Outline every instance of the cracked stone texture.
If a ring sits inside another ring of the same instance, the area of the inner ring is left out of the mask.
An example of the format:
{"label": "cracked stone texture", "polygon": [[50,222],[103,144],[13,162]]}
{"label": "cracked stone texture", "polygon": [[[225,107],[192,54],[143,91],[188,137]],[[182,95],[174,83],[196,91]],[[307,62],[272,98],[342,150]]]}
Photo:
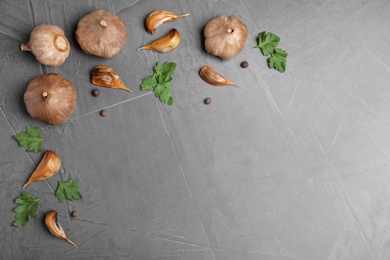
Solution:
{"label": "cracked stone texture", "polygon": [[[217,260],[244,259],[255,260],[390,259],[390,81],[390,2],[386,0],[299,0],[294,1],[254,0],[154,0],[146,1],[124,0],[68,1],[50,0],[1,0],[0,5],[0,132],[1,139],[0,184],[0,259],[194,259]],[[77,109],[66,123],[54,126],[33,119],[28,115],[22,98],[29,80],[49,72],[59,73],[73,82],[77,90]],[[79,18],[96,9],[102,9],[116,13],[127,25],[129,37],[121,52],[110,60],[83,54],[74,36]],[[221,60],[204,52],[202,31],[206,23],[218,14],[237,15],[247,26],[249,32],[245,49],[231,60]],[[56,24],[63,29],[71,45],[71,54],[64,64],[56,68],[40,65],[31,53],[20,51],[20,44],[28,41],[31,30],[41,23]],[[38,126],[46,139],[42,151],[55,150],[63,160],[60,171],[50,179],[22,187],[42,157],[43,153],[28,153],[11,137],[28,126]],[[156,99],[151,91],[140,91],[141,80],[151,75],[153,67],[158,60],[178,63],[173,82],[174,105],[167,106]],[[289,52],[286,73],[281,73],[267,68],[266,59],[256,47],[257,34],[262,31],[271,31],[281,38],[279,46]],[[98,98],[91,95],[90,70],[97,65],[107,65],[113,67],[133,93],[99,87],[101,94]],[[40,215],[21,228],[12,227],[16,197],[24,190],[40,198]],[[182,37],[181,46],[171,54],[135,50],[166,34],[172,28],[178,29]],[[144,25],[144,18],[156,8],[178,13],[191,13],[188,17],[161,26],[155,35],[147,34]],[[83,200],[60,203],[54,195],[58,180],[77,179],[83,196]],[[51,235],[46,229],[43,221],[45,213],[57,208],[59,219],[67,235],[80,248],[76,251],[71,245]],[[205,63],[240,86],[215,88],[203,83],[197,72]],[[238,66],[244,59],[250,63],[246,70]],[[207,107],[202,101],[210,96],[214,101]],[[108,109],[108,117],[101,117],[98,112],[103,109]],[[69,215],[74,209],[80,213],[76,220]]]}

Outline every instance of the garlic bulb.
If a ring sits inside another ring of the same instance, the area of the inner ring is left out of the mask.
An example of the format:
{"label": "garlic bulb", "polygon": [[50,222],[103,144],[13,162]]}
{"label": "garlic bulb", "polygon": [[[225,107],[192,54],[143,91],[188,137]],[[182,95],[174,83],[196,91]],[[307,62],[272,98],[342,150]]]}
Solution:
{"label": "garlic bulb", "polygon": [[244,48],[246,40],[248,33],[246,25],[241,22],[236,16],[219,15],[207,23],[206,27],[204,28],[205,44],[205,48],[207,52],[213,55],[218,56],[223,59],[228,59],[234,56]]}
{"label": "garlic bulb", "polygon": [[63,64],[66,59],[69,55],[70,51],[70,46],[68,41],[64,34],[64,31],[60,27],[53,25],[46,24],[42,24],[34,28],[31,33],[29,42],[21,44],[21,51],[31,51],[36,58],[41,64],[55,67]]}
{"label": "garlic bulb", "polygon": [[111,58],[118,54],[128,38],[128,34],[125,23],[117,16],[113,13],[102,10],[96,10],[81,18],[78,24],[75,35],[78,42],[82,50],[88,54],[106,58]]}
{"label": "garlic bulb", "polygon": [[24,100],[28,112],[33,118],[45,121],[50,124],[63,124],[75,110],[76,106],[76,91],[74,85],[68,80],[58,74],[50,73],[35,78],[30,81],[24,95]]}

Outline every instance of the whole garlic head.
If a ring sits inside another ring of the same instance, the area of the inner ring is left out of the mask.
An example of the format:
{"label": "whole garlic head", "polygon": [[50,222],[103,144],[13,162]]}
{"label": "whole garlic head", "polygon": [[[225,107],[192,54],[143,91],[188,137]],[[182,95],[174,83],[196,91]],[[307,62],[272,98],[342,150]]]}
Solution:
{"label": "whole garlic head", "polygon": [[42,24],[34,28],[31,33],[29,42],[21,44],[21,51],[31,51],[36,58],[41,64],[55,67],[63,64],[70,53],[70,46],[68,41],[64,34],[64,31],[59,27],[55,25],[46,24]]}
{"label": "whole garlic head", "polygon": [[125,23],[117,16],[113,13],[102,10],[96,10],[85,16],[79,20],[75,35],[78,42],[82,50],[88,54],[106,58],[111,58],[118,54],[128,38],[128,34]]}
{"label": "whole garlic head", "polygon": [[33,118],[44,121],[50,124],[62,124],[72,115],[76,108],[76,90],[72,82],[58,74],[54,73],[50,73],[44,75],[38,76],[30,81],[24,94],[24,100],[28,112]]}
{"label": "whole garlic head", "polygon": [[205,44],[205,48],[207,52],[213,55],[218,56],[223,59],[228,59],[234,56],[244,48],[246,40],[248,33],[246,25],[239,20],[236,16],[219,15],[207,23],[206,27],[204,28]]}

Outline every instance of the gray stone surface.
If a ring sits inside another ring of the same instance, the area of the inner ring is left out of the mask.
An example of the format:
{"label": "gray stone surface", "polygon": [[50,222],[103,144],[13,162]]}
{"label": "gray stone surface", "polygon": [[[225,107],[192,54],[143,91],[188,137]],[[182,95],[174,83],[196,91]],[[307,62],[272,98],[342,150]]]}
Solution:
{"label": "gray stone surface", "polygon": [[[101,1],[57,0],[1,0],[0,5],[0,159],[0,259],[234,259],[289,260],[390,259],[390,76],[390,2],[386,0],[299,0],[294,1],[254,0],[155,0],[149,1],[123,0]],[[29,81],[34,77],[51,72],[59,73],[73,82],[77,90],[77,110],[65,124],[54,126],[33,119],[28,115],[23,100],[23,94]],[[111,59],[103,59],[82,53],[74,35],[78,20],[96,8],[115,12],[127,25],[129,38],[119,55]],[[206,23],[218,14],[235,14],[247,25],[249,33],[245,49],[232,59],[223,61],[206,53],[203,48],[202,30]],[[55,24],[63,28],[72,47],[70,56],[62,66],[55,68],[40,65],[32,54],[19,51],[20,44],[28,41],[31,30],[41,23]],[[50,179],[22,187],[44,154],[27,153],[11,136],[27,126],[38,126],[47,139],[43,144],[43,150],[55,150],[63,162],[59,173]],[[174,105],[168,106],[158,101],[150,91],[141,91],[139,85],[150,74],[156,61],[171,61],[177,63],[173,81]],[[267,68],[266,59],[255,46],[260,31],[270,31],[281,37],[279,46],[288,51],[287,70],[284,74]],[[90,70],[100,64],[113,67],[133,93],[102,88],[100,97],[91,96]],[[16,198],[24,189],[40,199],[40,215],[22,228],[12,228]],[[178,49],[167,55],[135,49],[166,34],[172,28],[179,29],[183,41]],[[146,15],[156,9],[163,9],[178,13],[190,12],[188,17],[162,26],[155,35],[147,34],[143,23]],[[72,177],[79,182],[84,199],[61,204],[54,195],[58,180],[66,180]],[[47,232],[43,222],[45,212],[57,208],[60,221],[68,237],[79,246],[78,250]],[[199,69],[206,63],[241,87],[214,88],[203,82],[198,75]],[[249,61],[249,68],[243,69],[238,65],[244,60]],[[214,101],[207,107],[202,101],[210,96]],[[99,116],[100,109],[108,109],[108,117]],[[80,213],[75,220],[69,216],[73,209]]]}

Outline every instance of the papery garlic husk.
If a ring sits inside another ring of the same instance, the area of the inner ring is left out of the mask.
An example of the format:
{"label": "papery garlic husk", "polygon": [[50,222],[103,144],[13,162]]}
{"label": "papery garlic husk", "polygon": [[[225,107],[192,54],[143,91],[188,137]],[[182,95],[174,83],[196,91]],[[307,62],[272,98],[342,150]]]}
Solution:
{"label": "papery garlic husk", "polygon": [[53,151],[47,150],[49,151],[46,151],[42,159],[35,170],[30,177],[28,181],[28,182],[23,185],[23,188],[29,184],[38,181],[47,179],[51,177],[59,171],[61,165],[61,161],[58,155]]}
{"label": "papery garlic husk", "polygon": [[145,21],[145,26],[148,32],[152,34],[156,33],[156,30],[163,24],[174,21],[178,19],[189,15],[189,13],[181,14],[182,15],[177,15],[171,12],[163,10],[156,10],[154,11],[148,15]]}
{"label": "papery garlic husk", "polygon": [[200,69],[199,74],[203,81],[213,86],[217,86],[218,87],[230,85],[238,87],[235,83],[229,80],[215,71],[210,67],[206,65]]}
{"label": "papery garlic husk", "polygon": [[49,212],[48,212],[45,217],[45,224],[50,233],[57,237],[62,239],[71,244],[77,249],[79,248],[71,241],[71,240],[66,237],[65,233],[58,220],[57,215],[57,210],[53,210]]}
{"label": "papery garlic husk", "polygon": [[31,51],[36,58],[41,64],[55,67],[63,64],[70,53],[70,45],[61,28],[55,25],[46,24],[42,24],[34,28],[31,33],[30,38],[28,43],[21,44],[21,51]]}
{"label": "papery garlic husk", "polygon": [[35,78],[30,81],[24,95],[24,99],[28,113],[35,119],[42,120],[50,124],[63,124],[75,110],[76,106],[76,90],[74,86],[70,81],[58,74],[54,73],[49,73]]}
{"label": "papery garlic husk", "polygon": [[128,34],[125,23],[117,16],[113,13],[102,10],[96,10],[85,16],[79,20],[75,35],[78,43],[83,51],[88,54],[106,58],[111,58],[118,54],[127,40],[128,38]]}
{"label": "papery garlic husk", "polygon": [[152,50],[164,53],[170,52],[174,50],[180,45],[181,39],[179,32],[175,29],[172,29],[168,34],[148,45],[143,46],[137,49],[138,50]]}
{"label": "papery garlic husk", "polygon": [[92,69],[91,74],[91,82],[96,85],[111,88],[126,90],[126,91],[133,92],[129,89],[128,89],[120,78],[117,72],[112,68],[108,66],[100,65],[97,66]]}
{"label": "papery garlic husk", "polygon": [[229,59],[233,57],[245,47],[246,40],[248,33],[246,25],[239,20],[236,16],[219,15],[207,23],[204,29],[205,43],[205,48],[207,52],[213,55],[218,56],[223,59]]}

